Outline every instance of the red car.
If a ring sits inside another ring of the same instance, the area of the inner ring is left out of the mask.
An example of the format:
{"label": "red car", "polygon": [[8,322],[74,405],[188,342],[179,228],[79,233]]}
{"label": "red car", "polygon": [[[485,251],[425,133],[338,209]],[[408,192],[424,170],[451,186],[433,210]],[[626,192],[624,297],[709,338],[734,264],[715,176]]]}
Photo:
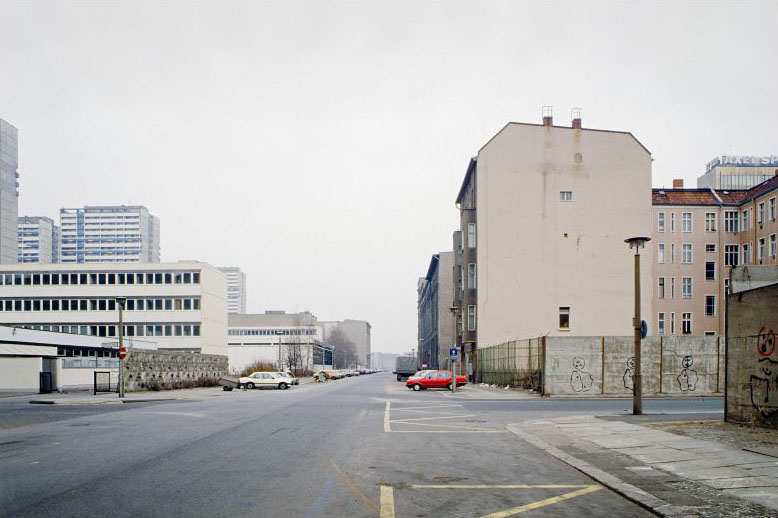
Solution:
{"label": "red car", "polygon": [[[441,370],[425,370],[418,372],[409,378],[406,383],[406,387],[415,391],[430,388],[445,388],[451,390],[452,380],[452,372]],[[466,377],[459,374],[456,378],[457,387],[464,386],[467,382]]]}

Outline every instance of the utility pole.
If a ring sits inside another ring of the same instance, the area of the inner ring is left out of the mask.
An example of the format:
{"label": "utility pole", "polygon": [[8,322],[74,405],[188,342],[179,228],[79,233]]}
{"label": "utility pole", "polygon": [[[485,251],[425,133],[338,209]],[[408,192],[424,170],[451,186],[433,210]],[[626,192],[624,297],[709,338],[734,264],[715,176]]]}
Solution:
{"label": "utility pole", "polygon": [[125,353],[123,341],[123,311],[126,301],[126,297],[115,297],[119,312],[118,338],[119,340],[119,377],[118,384],[119,398],[123,398],[125,394],[123,368],[124,360],[123,356]]}
{"label": "utility pole", "polygon": [[641,303],[640,282],[640,249],[645,247],[645,243],[651,240],[649,237],[635,237],[624,240],[629,244],[630,249],[635,248],[634,261],[634,280],[635,302],[633,322],[634,334],[634,360],[633,389],[633,414],[638,415],[642,414],[642,380],[641,357],[641,342],[642,336],[640,307]]}

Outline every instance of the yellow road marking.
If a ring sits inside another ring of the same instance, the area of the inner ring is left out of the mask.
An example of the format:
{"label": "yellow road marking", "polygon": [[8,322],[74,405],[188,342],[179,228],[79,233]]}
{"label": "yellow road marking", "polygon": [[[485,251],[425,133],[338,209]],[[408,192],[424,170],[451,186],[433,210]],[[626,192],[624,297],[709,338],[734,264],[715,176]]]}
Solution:
{"label": "yellow road marking", "polygon": [[377,514],[380,510],[380,506],[373,500],[358,486],[354,482],[343,469],[339,467],[329,455],[324,456],[328,463],[336,472],[338,476],[350,492],[365,504],[371,510]]}
{"label": "yellow road marking", "polygon": [[519,514],[529,510],[533,510],[560,502],[569,499],[584,495],[602,489],[602,486],[596,485],[592,485],[579,490],[524,505],[510,509],[489,514],[480,518],[504,518]]}
{"label": "yellow road marking", "polygon": [[474,414],[466,414],[464,415],[443,415],[439,417],[412,418],[409,418],[397,420],[396,419],[391,421],[396,423],[398,422],[402,423],[414,421],[428,420],[445,419],[452,419],[456,418],[471,417],[476,415]]}
{"label": "yellow road marking", "polygon": [[390,410],[390,401],[386,401],[385,409],[384,424],[384,432],[388,433],[392,431],[391,429]]}
{"label": "yellow road marking", "polygon": [[395,518],[394,493],[393,486],[381,485],[380,492],[380,507],[379,518]]}
{"label": "yellow road marking", "polygon": [[574,485],[568,484],[524,484],[502,485],[483,485],[476,484],[472,485],[412,485],[409,487],[416,489],[532,489],[536,488],[545,489],[583,488],[587,488],[594,487],[591,485],[586,485],[578,484]]}

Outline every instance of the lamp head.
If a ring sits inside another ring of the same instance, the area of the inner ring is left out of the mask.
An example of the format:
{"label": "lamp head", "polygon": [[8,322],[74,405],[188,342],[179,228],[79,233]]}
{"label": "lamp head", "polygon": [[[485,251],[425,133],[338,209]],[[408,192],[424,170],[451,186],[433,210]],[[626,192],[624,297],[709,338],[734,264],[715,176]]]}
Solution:
{"label": "lamp head", "polygon": [[117,297],[115,297],[115,300],[118,305],[123,309],[125,306],[127,299],[127,297],[121,296]]}
{"label": "lamp head", "polygon": [[632,237],[624,240],[626,244],[628,242],[630,249],[636,248],[636,253],[639,253],[639,249],[644,248],[646,243],[652,239],[649,237],[639,236],[641,237]]}

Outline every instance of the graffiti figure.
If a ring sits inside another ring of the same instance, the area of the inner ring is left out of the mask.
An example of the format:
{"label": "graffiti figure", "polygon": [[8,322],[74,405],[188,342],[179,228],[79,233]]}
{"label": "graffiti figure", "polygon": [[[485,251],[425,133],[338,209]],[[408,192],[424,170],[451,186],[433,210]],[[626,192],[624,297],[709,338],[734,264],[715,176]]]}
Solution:
{"label": "graffiti figure", "polygon": [[765,418],[778,421],[778,362],[770,357],[775,350],[776,340],[775,332],[762,327],[757,338],[758,366],[758,374],[750,376],[751,401],[754,408]]}
{"label": "graffiti figure", "polygon": [[634,357],[630,357],[627,361],[627,367],[623,376],[624,387],[632,392],[634,389],[634,373],[635,361]]}
{"label": "graffiti figure", "polygon": [[591,389],[593,382],[593,378],[591,374],[583,370],[585,366],[585,360],[580,357],[575,357],[573,360],[573,369],[570,382],[572,390],[575,392],[585,392]]}
{"label": "graffiti figure", "polygon": [[683,369],[677,378],[681,392],[693,391],[696,389],[696,385],[698,380],[698,376],[696,370],[692,369],[693,359],[691,355],[683,356],[682,363]]}

